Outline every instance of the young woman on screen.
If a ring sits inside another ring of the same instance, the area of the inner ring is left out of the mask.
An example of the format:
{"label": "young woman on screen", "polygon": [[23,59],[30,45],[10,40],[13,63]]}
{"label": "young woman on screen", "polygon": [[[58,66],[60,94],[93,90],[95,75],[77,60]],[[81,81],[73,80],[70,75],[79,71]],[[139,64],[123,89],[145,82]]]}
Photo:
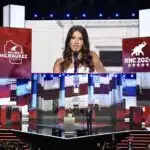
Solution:
{"label": "young woman on screen", "polygon": [[[77,56],[77,73],[98,73],[105,72],[104,66],[103,65],[96,53],[94,51],[90,51],[90,46],[89,41],[88,34],[86,30],[83,26],[78,25],[74,25],[76,26],[71,27],[67,35],[67,37],[65,43],[65,48],[63,52],[63,57],[56,60],[56,61],[53,68],[53,72],[56,73],[74,73],[75,62],[76,58],[75,57]],[[73,54],[77,53],[77,55],[75,55]]]}

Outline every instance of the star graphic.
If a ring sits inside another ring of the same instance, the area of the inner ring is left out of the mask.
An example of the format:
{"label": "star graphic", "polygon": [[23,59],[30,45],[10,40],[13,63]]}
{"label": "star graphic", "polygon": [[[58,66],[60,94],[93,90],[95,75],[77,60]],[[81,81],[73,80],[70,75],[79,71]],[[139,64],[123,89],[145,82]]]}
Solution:
{"label": "star graphic", "polygon": [[132,64],[133,67],[135,67],[135,64]]}
{"label": "star graphic", "polygon": [[131,64],[128,64],[128,67],[131,67]]}
{"label": "star graphic", "polygon": [[137,67],[141,66],[139,65],[141,64],[137,64]]}
{"label": "star graphic", "polygon": [[140,65],[143,67],[146,65],[143,63]]}
{"label": "star graphic", "polygon": [[146,63],[146,66],[149,66],[149,63]]}

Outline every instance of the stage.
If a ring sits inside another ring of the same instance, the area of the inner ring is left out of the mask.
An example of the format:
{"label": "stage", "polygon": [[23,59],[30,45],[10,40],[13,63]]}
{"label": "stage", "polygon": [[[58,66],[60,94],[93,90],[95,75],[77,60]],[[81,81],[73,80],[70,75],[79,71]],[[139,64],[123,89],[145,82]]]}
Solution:
{"label": "stage", "polygon": [[[3,125],[0,126],[0,129],[12,129],[23,132],[30,133],[41,134],[47,136],[55,136],[65,138],[64,132],[65,133],[64,125],[63,123],[55,124],[54,123],[48,124],[37,124],[36,120],[33,120],[33,121],[21,123],[13,124],[11,123]],[[119,128],[116,129],[112,124],[96,123],[93,122],[92,125],[92,131],[91,135],[95,135],[109,133],[124,131],[128,131],[128,128],[122,130],[122,128],[119,129]],[[75,123],[74,126],[74,132],[72,136],[71,136],[72,138],[80,136],[89,136],[88,132],[87,131],[87,126],[86,122],[82,123],[83,122],[79,123]]]}
{"label": "stage", "polygon": [[[57,136],[64,137],[65,130],[64,128],[64,124],[62,123],[58,124],[50,124],[52,125],[46,124],[37,124],[37,127],[39,132],[43,132],[47,134]],[[104,133],[112,131],[112,126],[111,124],[107,124],[93,123],[92,126],[92,133],[90,134],[97,134]],[[87,124],[85,123],[75,123],[74,126],[74,133],[72,137],[82,136],[89,135],[87,132]]]}

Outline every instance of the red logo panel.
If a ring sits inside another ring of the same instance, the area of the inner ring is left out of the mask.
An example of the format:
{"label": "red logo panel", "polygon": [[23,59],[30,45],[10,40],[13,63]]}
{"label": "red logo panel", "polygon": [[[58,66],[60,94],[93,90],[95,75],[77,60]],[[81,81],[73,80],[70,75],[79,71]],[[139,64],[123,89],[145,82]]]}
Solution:
{"label": "red logo panel", "polygon": [[123,68],[123,72],[150,72],[150,37],[140,37],[138,38],[133,38],[123,39],[123,50],[122,54]]}
{"label": "red logo panel", "polygon": [[0,73],[0,77],[15,78],[30,78],[31,76],[31,41],[32,35],[31,29],[19,28],[10,28],[4,27],[6,28],[0,28],[0,66],[1,70]]}

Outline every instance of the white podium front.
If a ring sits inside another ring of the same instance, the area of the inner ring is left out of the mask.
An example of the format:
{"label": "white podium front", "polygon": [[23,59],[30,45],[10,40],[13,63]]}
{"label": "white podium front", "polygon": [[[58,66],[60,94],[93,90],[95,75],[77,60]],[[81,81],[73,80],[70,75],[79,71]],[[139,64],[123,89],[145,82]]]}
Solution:
{"label": "white podium front", "polygon": [[68,117],[64,117],[64,136],[67,137],[73,137],[75,134],[75,117],[70,116]]}

